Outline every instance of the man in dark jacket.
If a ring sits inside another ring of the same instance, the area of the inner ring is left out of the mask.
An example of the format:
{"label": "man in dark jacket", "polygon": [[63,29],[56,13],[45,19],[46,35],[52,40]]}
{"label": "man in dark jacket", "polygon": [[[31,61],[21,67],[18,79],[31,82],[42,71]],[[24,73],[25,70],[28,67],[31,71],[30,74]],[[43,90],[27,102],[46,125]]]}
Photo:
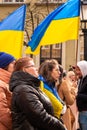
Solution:
{"label": "man in dark jacket", "polygon": [[77,64],[76,68],[75,66],[75,71],[79,79],[78,92],[76,100],[77,104],[77,106],[79,113],[79,119],[80,129],[83,130],[87,130],[87,61],[86,61],[82,60],[84,61],[79,61]]}
{"label": "man in dark jacket", "polygon": [[12,112],[13,126],[13,130],[66,130],[66,129],[62,123],[56,118],[54,116],[53,108],[51,103],[49,99],[39,88],[40,84],[40,80],[36,77],[38,77],[37,69],[35,67],[34,63],[32,59],[27,57],[23,57],[25,58],[20,58],[20,59],[16,61],[15,67],[15,71],[12,75],[10,82],[10,89],[13,93],[12,102]]}

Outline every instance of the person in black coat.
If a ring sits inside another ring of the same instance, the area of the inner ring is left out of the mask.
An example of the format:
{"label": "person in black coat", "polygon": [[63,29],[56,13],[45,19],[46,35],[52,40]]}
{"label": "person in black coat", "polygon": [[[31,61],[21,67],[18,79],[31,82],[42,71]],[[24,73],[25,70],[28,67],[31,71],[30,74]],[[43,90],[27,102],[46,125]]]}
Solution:
{"label": "person in black coat", "polygon": [[54,113],[52,105],[48,97],[41,91],[39,87],[40,85],[40,80],[36,77],[38,77],[38,73],[33,61],[33,59],[28,57],[24,57],[17,60],[15,64],[15,70],[12,75],[10,81],[10,91],[13,93],[12,98],[12,106],[11,110],[12,112],[13,130],[66,130],[65,126],[64,126],[60,120],[55,117],[54,118]]}
{"label": "person in black coat", "polygon": [[77,106],[79,113],[79,118],[78,116],[79,120],[80,129],[83,130],[87,130],[87,61],[83,60],[81,62],[80,60],[77,64],[75,68],[75,72],[77,75],[79,80],[77,81],[79,81],[78,90],[77,96],[76,99]]}

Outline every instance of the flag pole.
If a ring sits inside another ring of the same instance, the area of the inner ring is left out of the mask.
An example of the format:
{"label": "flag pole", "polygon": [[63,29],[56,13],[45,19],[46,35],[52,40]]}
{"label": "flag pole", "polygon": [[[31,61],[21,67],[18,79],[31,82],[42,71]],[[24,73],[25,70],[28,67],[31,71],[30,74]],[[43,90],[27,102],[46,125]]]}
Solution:
{"label": "flag pole", "polygon": [[76,41],[76,62],[77,64],[78,56],[78,38]]}

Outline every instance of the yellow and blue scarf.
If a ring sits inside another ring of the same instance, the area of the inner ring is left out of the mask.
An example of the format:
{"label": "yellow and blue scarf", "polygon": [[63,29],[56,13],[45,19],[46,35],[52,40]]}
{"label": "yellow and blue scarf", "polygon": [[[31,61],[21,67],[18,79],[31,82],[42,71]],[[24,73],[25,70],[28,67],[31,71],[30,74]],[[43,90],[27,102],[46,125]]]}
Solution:
{"label": "yellow and blue scarf", "polygon": [[63,108],[63,102],[61,98],[59,96],[55,86],[53,85],[55,84],[48,84],[44,78],[40,75],[38,78],[41,80],[41,86],[40,87],[43,92],[48,96],[53,106],[54,111],[54,115],[59,118],[60,118],[61,112]]}

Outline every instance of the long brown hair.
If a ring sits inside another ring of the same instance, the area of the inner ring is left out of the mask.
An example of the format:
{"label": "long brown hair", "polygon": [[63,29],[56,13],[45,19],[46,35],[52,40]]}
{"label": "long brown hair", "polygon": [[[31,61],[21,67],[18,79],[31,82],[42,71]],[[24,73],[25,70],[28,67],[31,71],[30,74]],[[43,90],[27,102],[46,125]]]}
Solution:
{"label": "long brown hair", "polygon": [[40,66],[39,69],[39,74],[49,83],[54,82],[54,80],[52,76],[51,75],[52,71],[55,67],[57,64],[58,66],[58,64],[57,60],[53,59],[49,60],[45,60]]}

